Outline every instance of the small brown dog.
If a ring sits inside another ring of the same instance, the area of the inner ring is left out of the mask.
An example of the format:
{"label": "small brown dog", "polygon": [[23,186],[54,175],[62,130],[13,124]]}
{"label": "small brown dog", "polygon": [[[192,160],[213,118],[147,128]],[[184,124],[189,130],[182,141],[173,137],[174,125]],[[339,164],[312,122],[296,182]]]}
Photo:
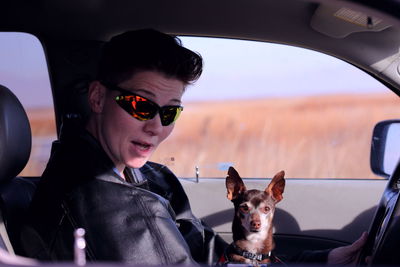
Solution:
{"label": "small brown dog", "polygon": [[272,222],[276,204],[283,199],[283,195],[285,184],[284,175],[284,171],[278,172],[264,191],[254,189],[247,190],[241,178],[236,170],[231,166],[228,171],[228,175],[226,179],[227,198],[233,202],[235,211],[232,227],[233,241],[225,251],[225,263],[242,263],[256,265],[262,265],[281,261],[272,255],[271,253],[274,248],[273,236],[273,226]]}

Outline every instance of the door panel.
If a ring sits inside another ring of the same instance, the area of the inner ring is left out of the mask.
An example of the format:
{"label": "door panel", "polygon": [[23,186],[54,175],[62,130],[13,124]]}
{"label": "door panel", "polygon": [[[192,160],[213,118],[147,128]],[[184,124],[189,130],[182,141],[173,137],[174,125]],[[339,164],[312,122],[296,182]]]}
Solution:
{"label": "door panel", "polygon": [[[384,188],[387,182],[386,180],[351,180],[329,179],[286,179],[284,198],[277,206],[274,220],[275,232],[275,239],[277,246],[277,251],[291,255],[297,251],[305,249],[321,249],[338,246],[350,243],[359,237],[363,231],[367,231]],[[228,242],[232,242],[231,231],[231,222],[233,218],[233,204],[226,198],[225,179],[200,179],[199,184],[189,179],[180,179],[187,193],[196,216],[202,219],[224,238]],[[270,179],[243,179],[248,189],[254,188],[263,189],[268,185]]]}

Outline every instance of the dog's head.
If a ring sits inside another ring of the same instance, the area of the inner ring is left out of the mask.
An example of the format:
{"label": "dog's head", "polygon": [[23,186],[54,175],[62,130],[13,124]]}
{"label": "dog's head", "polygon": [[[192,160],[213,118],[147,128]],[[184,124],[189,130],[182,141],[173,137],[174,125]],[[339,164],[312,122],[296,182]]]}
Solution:
{"label": "dog's head", "polygon": [[226,179],[227,198],[233,202],[235,207],[235,215],[234,224],[240,222],[241,226],[246,230],[245,237],[253,233],[265,232],[272,229],[272,220],[276,204],[283,199],[283,195],[285,184],[284,175],[285,175],[284,171],[278,172],[264,191],[253,189],[247,190],[241,178],[236,170],[231,166],[228,171],[228,175]]}

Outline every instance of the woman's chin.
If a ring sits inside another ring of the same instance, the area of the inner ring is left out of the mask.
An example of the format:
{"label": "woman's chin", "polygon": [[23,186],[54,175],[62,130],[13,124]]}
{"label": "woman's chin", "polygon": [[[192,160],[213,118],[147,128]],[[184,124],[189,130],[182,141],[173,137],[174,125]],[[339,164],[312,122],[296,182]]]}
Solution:
{"label": "woman's chin", "polygon": [[132,168],[139,168],[143,167],[143,166],[148,160],[148,158],[144,159],[136,159],[128,161],[125,164],[126,166]]}

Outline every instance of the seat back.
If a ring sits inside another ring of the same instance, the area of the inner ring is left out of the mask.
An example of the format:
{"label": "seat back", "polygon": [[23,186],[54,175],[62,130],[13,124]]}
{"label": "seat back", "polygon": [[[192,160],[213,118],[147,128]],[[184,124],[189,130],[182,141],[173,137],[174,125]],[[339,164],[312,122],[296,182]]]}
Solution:
{"label": "seat back", "polygon": [[[36,181],[23,178],[15,178],[24,168],[29,158],[31,150],[31,131],[28,118],[23,107],[15,95],[6,87],[0,85],[0,198],[0,247],[13,254],[14,252],[13,248],[10,244],[9,237],[13,236],[11,243],[16,249],[19,245],[18,228],[22,223],[22,220],[32,198]],[[5,227],[7,232],[1,231]]]}
{"label": "seat back", "polygon": [[1,168],[0,175],[0,184],[5,183],[11,180],[19,174],[25,166],[29,158],[31,150],[31,131],[29,121],[24,109],[15,95],[7,88],[0,85],[0,164]]}

